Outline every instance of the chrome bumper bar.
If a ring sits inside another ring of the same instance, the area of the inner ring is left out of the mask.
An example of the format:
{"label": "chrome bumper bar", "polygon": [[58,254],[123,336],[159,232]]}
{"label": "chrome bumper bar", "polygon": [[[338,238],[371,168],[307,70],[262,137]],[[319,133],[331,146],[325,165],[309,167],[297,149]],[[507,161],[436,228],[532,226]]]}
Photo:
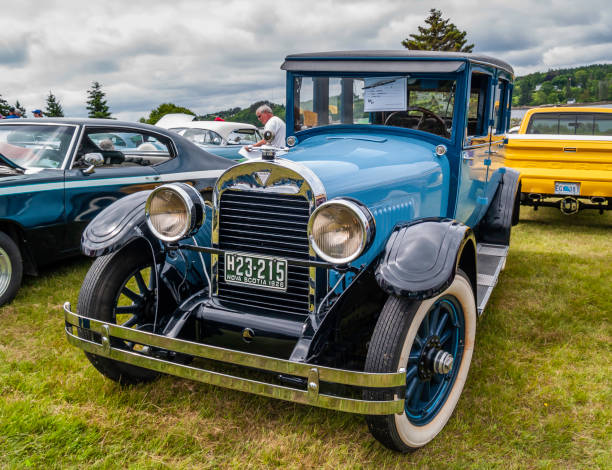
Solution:
{"label": "chrome bumper bar", "polygon": [[[297,403],[359,414],[384,415],[404,412],[403,394],[394,393],[394,400],[384,401],[363,400],[320,393],[320,382],[376,389],[387,389],[405,386],[405,370],[394,373],[370,373],[331,368],[269,357],[182,340],[128,328],[88,318],[72,312],[70,303],[66,302],[64,308],[65,330],[69,343],[89,353],[163,373],[218,386]],[[307,382],[306,390],[263,382],[162,359],[141,353],[117,348],[111,346],[111,337],[136,343],[141,345],[260,370],[302,378]],[[74,328],[95,332],[101,336],[101,343],[79,337]]]}

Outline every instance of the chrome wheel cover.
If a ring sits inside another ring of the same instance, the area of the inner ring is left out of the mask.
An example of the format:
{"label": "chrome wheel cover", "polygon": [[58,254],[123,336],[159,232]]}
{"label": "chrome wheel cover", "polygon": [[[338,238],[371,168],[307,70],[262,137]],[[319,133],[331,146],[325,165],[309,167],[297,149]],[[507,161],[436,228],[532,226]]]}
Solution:
{"label": "chrome wheel cover", "polygon": [[4,294],[7,290],[10,284],[12,275],[12,264],[10,259],[6,251],[0,246],[0,296]]}

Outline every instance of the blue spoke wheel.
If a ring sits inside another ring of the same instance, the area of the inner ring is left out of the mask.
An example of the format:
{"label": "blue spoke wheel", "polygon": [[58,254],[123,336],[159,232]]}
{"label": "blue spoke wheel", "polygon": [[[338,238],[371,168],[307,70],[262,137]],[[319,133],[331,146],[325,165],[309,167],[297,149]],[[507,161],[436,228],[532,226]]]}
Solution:
{"label": "blue spoke wheel", "polygon": [[[406,375],[404,413],[396,415],[367,417],[368,426],[374,437],[391,449],[406,452],[422,447],[429,442],[441,431],[453,412],[463,389],[471,361],[475,337],[476,317],[476,307],[474,293],[470,282],[465,274],[459,270],[450,286],[441,294],[431,299],[417,301],[396,297],[390,297],[383,308],[372,337],[368,351],[365,370],[369,372],[389,372],[403,370]],[[384,392],[366,392],[369,399],[392,399]]]}

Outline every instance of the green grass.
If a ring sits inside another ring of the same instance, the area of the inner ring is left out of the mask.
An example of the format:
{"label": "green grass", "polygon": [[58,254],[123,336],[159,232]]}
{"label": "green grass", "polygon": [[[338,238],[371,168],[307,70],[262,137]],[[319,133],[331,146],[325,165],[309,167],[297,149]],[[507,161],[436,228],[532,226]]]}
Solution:
{"label": "green grass", "polygon": [[565,218],[553,209],[523,210],[521,224],[515,228],[506,268],[478,327],[476,349],[469,378],[455,414],[441,434],[428,447],[408,456],[387,451],[370,436],[362,417],[278,401],[168,377],[151,384],[125,389],[99,375],[80,351],[68,345],[63,335],[62,304],[67,299],[75,305],[80,285],[90,261],[79,259],[51,269],[38,278],[27,278],[14,303],[0,310],[0,468],[260,468],[264,467],[321,468],[612,468],[612,214],[587,213]]}

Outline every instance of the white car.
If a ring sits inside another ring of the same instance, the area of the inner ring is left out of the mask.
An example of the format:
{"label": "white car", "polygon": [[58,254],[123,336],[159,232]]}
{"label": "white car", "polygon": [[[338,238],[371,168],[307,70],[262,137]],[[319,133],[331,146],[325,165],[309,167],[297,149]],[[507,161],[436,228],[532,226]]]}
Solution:
{"label": "white car", "polygon": [[192,119],[193,116],[185,115],[184,121],[179,119],[175,114],[174,118],[165,120],[160,127],[165,127],[170,130],[175,132],[211,153],[233,160],[239,160],[243,158],[239,153],[242,147],[246,145],[251,145],[261,140],[261,135],[257,127],[251,124],[226,121],[200,121],[186,120],[186,118]]}

